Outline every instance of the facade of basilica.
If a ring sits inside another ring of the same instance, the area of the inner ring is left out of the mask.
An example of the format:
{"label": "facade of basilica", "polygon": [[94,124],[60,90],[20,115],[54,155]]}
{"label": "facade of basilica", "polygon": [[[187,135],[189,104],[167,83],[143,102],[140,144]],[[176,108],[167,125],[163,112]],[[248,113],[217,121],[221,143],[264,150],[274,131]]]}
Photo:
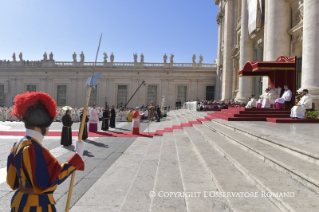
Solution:
{"label": "facade of basilica", "polygon": [[244,66],[247,61],[274,61],[280,56],[284,56],[291,57],[296,56],[297,60],[297,68],[296,80],[297,90],[308,89],[317,107],[319,106],[319,39],[319,0],[215,0],[215,4],[219,6],[219,14],[216,18],[219,26],[218,53],[218,57],[216,61],[217,71],[215,97],[216,99],[227,100],[247,101],[248,97],[253,94],[258,98],[263,92],[268,85],[268,77],[261,76],[249,77],[239,77],[238,73]]}

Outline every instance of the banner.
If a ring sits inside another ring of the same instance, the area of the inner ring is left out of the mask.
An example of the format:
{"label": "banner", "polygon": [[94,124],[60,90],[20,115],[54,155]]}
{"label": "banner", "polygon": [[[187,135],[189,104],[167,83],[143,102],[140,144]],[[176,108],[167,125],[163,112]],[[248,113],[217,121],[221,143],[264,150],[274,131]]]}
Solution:
{"label": "banner", "polygon": [[255,30],[261,27],[262,9],[262,4],[261,0],[248,0],[248,16],[249,14],[248,21],[248,30],[249,34],[253,33]]}

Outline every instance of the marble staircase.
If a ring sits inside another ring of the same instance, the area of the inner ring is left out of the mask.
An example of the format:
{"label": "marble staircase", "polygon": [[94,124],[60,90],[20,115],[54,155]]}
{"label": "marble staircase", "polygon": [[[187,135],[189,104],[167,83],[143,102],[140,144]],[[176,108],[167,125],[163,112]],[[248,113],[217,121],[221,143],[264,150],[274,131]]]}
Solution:
{"label": "marble staircase", "polygon": [[[192,126],[175,129],[170,132],[165,132],[162,136],[156,135],[152,138],[140,138],[130,146],[127,150],[95,184],[70,211],[87,211],[91,206],[95,209],[101,211],[149,211],[156,212],[185,211],[189,212],[208,211],[239,211],[243,212],[270,211],[319,211],[319,176],[319,164],[316,160],[317,156],[306,151],[297,152],[291,147],[268,142],[225,125],[216,121],[194,121],[204,119],[202,114],[182,110],[170,111],[168,117],[160,122],[151,125],[152,130],[162,130],[178,125],[193,123]],[[97,198],[93,206],[84,202],[93,198]],[[295,197],[281,197],[277,196],[284,192]],[[248,196],[234,197],[230,196],[241,192]],[[307,157],[303,152],[308,153]]]}

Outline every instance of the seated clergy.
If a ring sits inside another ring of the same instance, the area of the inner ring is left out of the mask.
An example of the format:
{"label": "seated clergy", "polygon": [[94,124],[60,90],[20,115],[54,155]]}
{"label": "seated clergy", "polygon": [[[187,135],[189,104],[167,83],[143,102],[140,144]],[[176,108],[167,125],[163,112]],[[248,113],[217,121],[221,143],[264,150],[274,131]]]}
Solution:
{"label": "seated clergy", "polygon": [[261,108],[270,108],[271,104],[270,102],[272,93],[270,93],[270,89],[268,88],[266,89],[264,94],[260,96],[260,100],[262,101],[261,106]]}
{"label": "seated clergy", "polygon": [[275,108],[278,109],[284,109],[285,102],[287,102],[291,101],[292,96],[292,92],[291,91],[288,87],[288,85],[284,85],[284,92],[281,98],[277,98],[275,101]]}
{"label": "seated clergy", "polygon": [[[280,97],[280,92],[278,95],[277,90],[279,90],[279,88],[275,89],[274,88],[270,83],[269,85],[270,101],[270,105],[275,105],[275,100]],[[280,87],[280,91],[281,93],[281,89]]]}
{"label": "seated clergy", "polygon": [[312,99],[310,95],[308,94],[308,90],[306,89],[303,90],[303,95],[298,104],[291,109],[291,114],[290,116],[295,119],[304,119],[305,115],[306,109],[311,109],[312,107]]}
{"label": "seated clergy", "polygon": [[249,102],[247,104],[245,108],[253,108],[257,106],[257,103],[255,97],[254,99],[254,95],[251,95],[250,99],[249,97]]}

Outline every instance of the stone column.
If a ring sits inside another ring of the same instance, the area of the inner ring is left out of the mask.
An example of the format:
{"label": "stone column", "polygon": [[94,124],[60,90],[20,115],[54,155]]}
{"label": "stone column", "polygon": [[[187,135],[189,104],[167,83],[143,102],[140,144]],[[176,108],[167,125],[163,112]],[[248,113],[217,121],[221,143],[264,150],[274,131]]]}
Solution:
{"label": "stone column", "polygon": [[118,89],[114,87],[114,79],[110,79],[109,77],[108,81],[107,98],[108,104],[109,104],[111,108],[112,105],[116,105],[117,103],[116,101],[118,100],[114,97],[118,95],[115,93],[117,90]]}
{"label": "stone column", "polygon": [[228,0],[225,4],[225,8],[224,27],[224,40],[223,61],[223,65],[222,86],[222,94],[221,99],[223,100],[227,100],[231,99],[232,95],[232,72],[233,68],[231,55],[233,46],[234,24],[235,23],[234,18],[234,1],[232,0]]}
{"label": "stone column", "polygon": [[99,93],[100,93],[100,105],[101,107],[105,107],[105,101],[108,101],[104,98],[107,97],[107,79],[103,78],[101,78],[101,89]]}
{"label": "stone column", "polygon": [[[248,7],[247,0],[242,0],[241,17],[241,27],[240,48],[239,70],[242,70],[244,66],[247,61],[252,61],[253,59],[253,50],[254,52],[253,42],[250,37],[248,33]],[[244,76],[240,76],[239,79],[238,92],[236,96],[236,101],[245,102],[247,102],[248,98],[252,93],[253,81],[253,77]]]}
{"label": "stone column", "polygon": [[69,105],[73,108],[74,108],[76,104],[76,94],[75,96],[76,90],[76,79],[73,78],[69,80],[71,81],[70,84],[70,96],[69,100],[70,98]]}
{"label": "stone column", "polygon": [[[280,56],[289,56],[291,39],[289,34],[287,32],[291,27],[291,9],[289,3],[285,0],[266,0],[266,11],[265,20],[266,18],[265,26],[266,30],[264,35],[265,39],[264,45],[265,45],[264,57],[264,61],[274,61]],[[268,77],[264,77],[263,82],[263,90],[265,90],[268,85]]]}
{"label": "stone column", "polygon": [[313,100],[316,105],[317,109],[319,105],[319,48],[319,40],[318,42],[319,34],[319,0],[305,0],[304,3],[303,31],[303,47],[302,76],[302,86],[301,90],[304,89],[308,89],[310,94],[312,94]]}
{"label": "stone column", "polygon": [[170,79],[168,81],[168,92],[169,90],[168,99],[168,104],[171,108],[172,110],[175,106],[175,102],[176,100],[175,93],[175,84],[174,80]]}
{"label": "stone column", "polygon": [[[221,56],[222,58],[221,52],[222,34],[222,24],[223,16],[220,12],[216,18],[216,20],[218,24],[218,50],[216,62],[217,69],[216,72],[215,88],[215,94],[214,98],[215,100],[219,100],[221,98],[220,95],[220,79],[219,81],[220,75],[220,69],[222,64],[221,63]],[[220,6],[221,8],[221,5]],[[201,102],[201,99],[200,100]]]}
{"label": "stone column", "polygon": [[76,104],[78,108],[83,107],[84,107],[84,103],[82,102],[86,101],[82,99],[82,94],[84,86],[85,83],[83,83],[84,79],[82,78],[78,78],[77,81],[77,87],[76,94],[77,92],[76,98],[77,96],[76,100]]}

